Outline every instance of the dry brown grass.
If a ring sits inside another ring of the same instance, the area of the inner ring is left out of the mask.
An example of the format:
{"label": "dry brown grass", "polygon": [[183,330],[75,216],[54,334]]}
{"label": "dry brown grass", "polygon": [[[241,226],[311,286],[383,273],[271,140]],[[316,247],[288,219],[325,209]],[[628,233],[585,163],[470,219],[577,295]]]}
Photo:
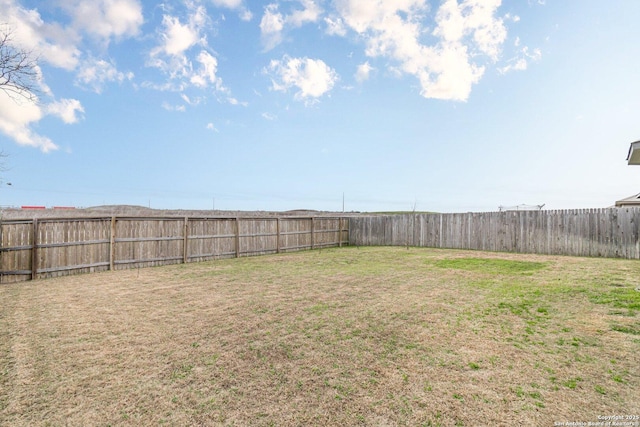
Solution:
{"label": "dry brown grass", "polygon": [[119,425],[369,425],[373,426],[418,425],[549,425],[566,421],[594,422],[605,415],[640,415],[640,321],[639,262],[630,261],[403,248],[348,248],[95,274],[0,286],[0,425],[21,426],[47,425],[94,426]]}

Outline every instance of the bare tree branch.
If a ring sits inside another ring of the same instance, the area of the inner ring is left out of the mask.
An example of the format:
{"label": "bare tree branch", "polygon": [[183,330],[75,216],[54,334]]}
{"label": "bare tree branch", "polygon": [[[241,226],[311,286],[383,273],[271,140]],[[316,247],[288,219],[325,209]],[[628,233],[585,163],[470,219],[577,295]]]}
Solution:
{"label": "bare tree branch", "polygon": [[13,44],[12,31],[6,28],[0,28],[0,90],[2,90],[15,100],[22,99],[33,102],[37,101],[39,70],[37,64],[37,59],[33,57],[32,52],[21,49],[17,47]]}

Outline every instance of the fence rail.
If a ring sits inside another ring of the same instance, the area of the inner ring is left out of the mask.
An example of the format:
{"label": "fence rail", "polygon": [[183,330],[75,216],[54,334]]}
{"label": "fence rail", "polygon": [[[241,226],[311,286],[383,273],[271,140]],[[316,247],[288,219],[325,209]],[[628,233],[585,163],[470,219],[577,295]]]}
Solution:
{"label": "fence rail", "polygon": [[417,214],[353,217],[350,221],[350,244],[363,246],[376,245],[422,246],[429,247],[562,255],[640,259],[640,208],[608,208],[604,209],[588,209],[541,211],[517,211],[474,213],[436,214]]}
{"label": "fence rail", "polygon": [[0,221],[0,283],[11,282],[73,274],[210,260],[220,258],[236,257],[304,250],[349,244],[348,218],[336,217],[237,218],[148,217],[113,217],[16,220]]}

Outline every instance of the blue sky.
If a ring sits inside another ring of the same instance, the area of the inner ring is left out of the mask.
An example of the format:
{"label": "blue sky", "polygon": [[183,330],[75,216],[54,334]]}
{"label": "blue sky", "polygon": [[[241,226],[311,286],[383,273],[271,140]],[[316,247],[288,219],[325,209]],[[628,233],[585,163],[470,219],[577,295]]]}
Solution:
{"label": "blue sky", "polygon": [[0,148],[8,155],[0,196],[0,205],[92,206],[107,204],[131,204],[171,209],[285,210],[302,208],[341,211],[344,193],[346,211],[420,210],[445,212],[494,211],[500,206],[544,204],[549,209],[608,207],[621,198],[640,192],[640,168],[626,165],[628,143],[640,139],[640,2],[581,0],[512,1],[486,0],[280,0],[269,2],[242,0],[169,0],[163,2],[136,0],[0,0],[0,20],[12,33],[14,44],[38,55],[40,71],[38,103],[12,99],[0,90]]}

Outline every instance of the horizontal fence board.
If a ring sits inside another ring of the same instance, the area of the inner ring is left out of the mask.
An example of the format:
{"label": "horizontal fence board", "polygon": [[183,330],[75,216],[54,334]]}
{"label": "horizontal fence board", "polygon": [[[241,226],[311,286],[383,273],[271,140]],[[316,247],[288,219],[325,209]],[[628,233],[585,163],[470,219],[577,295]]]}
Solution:
{"label": "horizontal fence board", "polygon": [[101,262],[99,263],[90,264],[76,265],[72,265],[63,267],[59,267],[42,269],[38,269],[37,273],[54,273],[64,271],[75,270],[79,270],[94,269],[97,267],[108,267],[110,262]]}
{"label": "horizontal fence board", "polygon": [[4,283],[113,269],[118,270],[190,262],[198,262],[232,257],[257,255],[342,245],[348,244],[348,220],[344,218],[313,218],[307,217],[259,218],[119,217],[76,218],[0,221],[0,283]]}
{"label": "horizontal fence board", "polygon": [[0,272],[0,274],[5,275],[29,275],[29,277],[32,273],[31,270],[20,270],[16,271],[6,270],[8,271],[4,271]]}

